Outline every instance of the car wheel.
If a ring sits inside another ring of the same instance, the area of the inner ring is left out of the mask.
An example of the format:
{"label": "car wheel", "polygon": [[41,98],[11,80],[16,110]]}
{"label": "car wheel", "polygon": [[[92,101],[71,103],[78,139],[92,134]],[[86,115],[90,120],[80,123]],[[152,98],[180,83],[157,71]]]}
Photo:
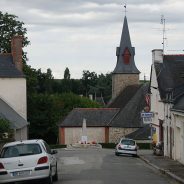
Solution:
{"label": "car wheel", "polygon": [[46,179],[46,184],[52,184],[53,183],[52,174],[52,170],[50,170],[49,178],[48,176]]}
{"label": "car wheel", "polygon": [[118,156],[119,156],[119,153],[115,152],[115,155]]}
{"label": "car wheel", "polygon": [[58,181],[58,176],[57,167],[57,163],[56,165],[56,171],[53,177],[53,181]]}
{"label": "car wheel", "polygon": [[138,157],[137,154],[133,154],[132,156],[134,157]]}

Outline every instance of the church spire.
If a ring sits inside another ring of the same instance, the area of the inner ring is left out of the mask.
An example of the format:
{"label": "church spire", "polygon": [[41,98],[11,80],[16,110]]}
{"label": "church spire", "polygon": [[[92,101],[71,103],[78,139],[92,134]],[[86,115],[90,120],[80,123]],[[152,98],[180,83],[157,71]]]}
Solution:
{"label": "church spire", "polygon": [[131,40],[130,38],[128,25],[126,15],[124,18],[124,21],[122,33],[120,43],[120,47],[117,47],[116,53],[117,59],[117,63],[115,68],[113,72],[115,74],[138,74],[140,73],[136,66],[135,67],[134,57],[135,53],[135,49],[131,44]]}

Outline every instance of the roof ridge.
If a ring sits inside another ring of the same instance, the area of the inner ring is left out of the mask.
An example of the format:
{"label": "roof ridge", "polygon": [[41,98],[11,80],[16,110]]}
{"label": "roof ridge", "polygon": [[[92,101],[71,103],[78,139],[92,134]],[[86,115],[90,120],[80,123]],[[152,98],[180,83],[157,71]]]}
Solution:
{"label": "roof ridge", "polygon": [[120,108],[75,108],[72,110],[76,110],[74,109],[79,110],[116,110]]}

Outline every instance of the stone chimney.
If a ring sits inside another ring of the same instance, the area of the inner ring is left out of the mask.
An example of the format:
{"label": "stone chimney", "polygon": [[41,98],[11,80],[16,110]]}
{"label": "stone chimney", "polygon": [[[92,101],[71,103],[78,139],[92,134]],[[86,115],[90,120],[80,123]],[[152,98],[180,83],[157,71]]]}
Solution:
{"label": "stone chimney", "polygon": [[161,49],[156,49],[152,50],[152,61],[153,65],[155,63],[163,63],[163,50]]}
{"label": "stone chimney", "polygon": [[11,51],[13,58],[13,62],[18,70],[21,71],[23,70],[22,54],[22,45],[23,37],[18,35],[17,36],[13,36],[11,43]]}

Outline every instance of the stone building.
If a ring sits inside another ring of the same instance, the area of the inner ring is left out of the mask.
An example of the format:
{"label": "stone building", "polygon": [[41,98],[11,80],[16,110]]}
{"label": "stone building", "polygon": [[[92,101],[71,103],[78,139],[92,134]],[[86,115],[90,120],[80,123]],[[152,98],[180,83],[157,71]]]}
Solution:
{"label": "stone building", "polygon": [[131,41],[128,26],[127,19],[125,15],[124,19],[124,23],[121,38],[120,42],[120,46],[116,48],[117,63],[115,68],[112,74],[112,99],[116,98],[120,93],[122,91],[126,88],[126,86],[134,85],[138,85],[139,83],[139,73],[140,73],[136,66],[134,61],[135,49],[133,46],[132,48]]}

